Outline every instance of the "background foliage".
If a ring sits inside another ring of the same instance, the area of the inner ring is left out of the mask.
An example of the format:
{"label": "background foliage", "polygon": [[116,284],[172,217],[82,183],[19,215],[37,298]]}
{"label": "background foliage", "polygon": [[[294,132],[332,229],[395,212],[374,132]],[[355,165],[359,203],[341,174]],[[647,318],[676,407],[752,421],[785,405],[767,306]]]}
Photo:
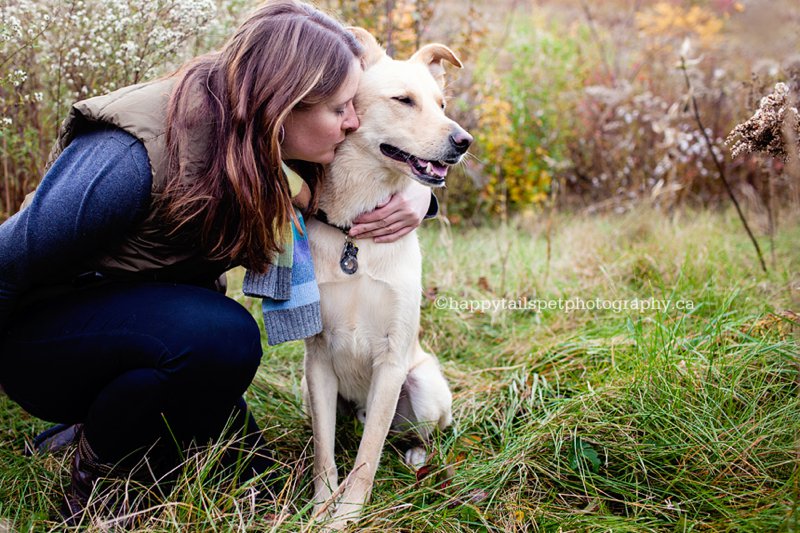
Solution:
{"label": "background foliage", "polygon": [[[671,208],[683,204],[707,206],[720,203],[724,190],[687,101],[688,90],[676,65],[682,53],[690,60],[688,73],[705,127],[735,189],[757,215],[771,210],[776,197],[787,196],[792,206],[800,202],[800,177],[785,172],[780,162],[748,154],[732,160],[722,140],[755,110],[758,102],[779,81],[786,82],[795,99],[800,85],[800,34],[792,31],[800,16],[792,0],[702,1],[613,0],[600,3],[577,0],[499,0],[495,2],[441,0],[321,0],[318,4],[350,24],[364,26],[374,32],[392,56],[407,57],[422,43],[437,40],[449,44],[465,62],[465,70],[450,72],[451,111],[477,138],[470,160],[450,177],[443,208],[453,222],[535,210],[549,198],[560,206],[626,210],[641,202]],[[254,0],[0,0],[0,149],[3,158],[0,220],[14,212],[23,196],[37,184],[56,129],[71,102],[172,71],[187,58],[218,47],[240,18],[255,4]]]}

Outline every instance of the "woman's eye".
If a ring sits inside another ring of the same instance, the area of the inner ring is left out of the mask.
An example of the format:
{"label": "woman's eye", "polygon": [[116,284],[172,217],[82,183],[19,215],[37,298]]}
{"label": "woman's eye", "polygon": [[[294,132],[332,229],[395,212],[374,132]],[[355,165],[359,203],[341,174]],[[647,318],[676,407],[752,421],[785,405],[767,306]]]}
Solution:
{"label": "woman's eye", "polygon": [[337,115],[344,115],[346,110],[345,108],[337,108],[335,111]]}
{"label": "woman's eye", "polygon": [[397,96],[392,98],[394,100],[406,105],[413,106],[414,102],[410,97],[406,96]]}

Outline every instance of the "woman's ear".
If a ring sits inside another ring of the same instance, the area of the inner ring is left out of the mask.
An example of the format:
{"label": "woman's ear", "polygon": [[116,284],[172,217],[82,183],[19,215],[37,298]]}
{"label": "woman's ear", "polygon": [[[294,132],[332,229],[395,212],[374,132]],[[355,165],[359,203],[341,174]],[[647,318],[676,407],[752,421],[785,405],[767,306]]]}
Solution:
{"label": "woman's ear", "polygon": [[365,51],[362,62],[365,70],[386,56],[385,50],[380,46],[375,38],[370,32],[363,28],[359,27],[349,27],[348,29],[364,47]]}

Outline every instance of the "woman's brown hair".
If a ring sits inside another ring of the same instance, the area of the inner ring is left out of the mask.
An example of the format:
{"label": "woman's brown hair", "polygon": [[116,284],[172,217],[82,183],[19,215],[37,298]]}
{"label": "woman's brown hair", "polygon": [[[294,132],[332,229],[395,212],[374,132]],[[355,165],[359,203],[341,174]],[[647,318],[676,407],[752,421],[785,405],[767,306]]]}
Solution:
{"label": "woman's brown hair", "polygon": [[[288,184],[281,167],[281,128],[290,110],[316,104],[332,97],[347,77],[353,60],[362,54],[361,46],[341,24],[313,7],[295,0],[270,1],[253,12],[220,51],[196,58],[176,73],[178,79],[171,95],[167,119],[167,151],[170,178],[158,202],[161,214],[172,234],[193,235],[210,259],[228,261],[262,272],[266,270],[274,254],[281,251],[281,232],[293,214]],[[186,155],[197,149],[191,145],[198,129],[208,132],[209,138],[200,162],[188,161]],[[305,172],[317,174],[305,177],[321,181],[322,165],[304,165]]]}

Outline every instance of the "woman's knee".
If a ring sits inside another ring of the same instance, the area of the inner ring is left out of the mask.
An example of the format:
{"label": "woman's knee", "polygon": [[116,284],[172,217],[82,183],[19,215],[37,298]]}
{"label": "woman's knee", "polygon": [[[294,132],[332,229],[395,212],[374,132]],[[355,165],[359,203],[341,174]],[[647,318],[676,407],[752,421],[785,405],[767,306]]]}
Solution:
{"label": "woman's knee", "polygon": [[220,328],[222,332],[219,348],[225,355],[226,363],[245,372],[252,371],[253,374],[260,363],[262,355],[260,332],[258,324],[250,313],[242,306],[230,299],[230,308],[221,319]]}
{"label": "woman's knee", "polygon": [[167,368],[180,370],[183,375],[204,381],[211,380],[220,385],[227,383],[242,385],[246,388],[256,371],[262,355],[259,327],[252,315],[242,306],[233,300],[220,295],[218,300],[210,304],[197,306],[190,311],[186,317],[185,337],[183,343],[174,347],[172,360],[165,362]]}

